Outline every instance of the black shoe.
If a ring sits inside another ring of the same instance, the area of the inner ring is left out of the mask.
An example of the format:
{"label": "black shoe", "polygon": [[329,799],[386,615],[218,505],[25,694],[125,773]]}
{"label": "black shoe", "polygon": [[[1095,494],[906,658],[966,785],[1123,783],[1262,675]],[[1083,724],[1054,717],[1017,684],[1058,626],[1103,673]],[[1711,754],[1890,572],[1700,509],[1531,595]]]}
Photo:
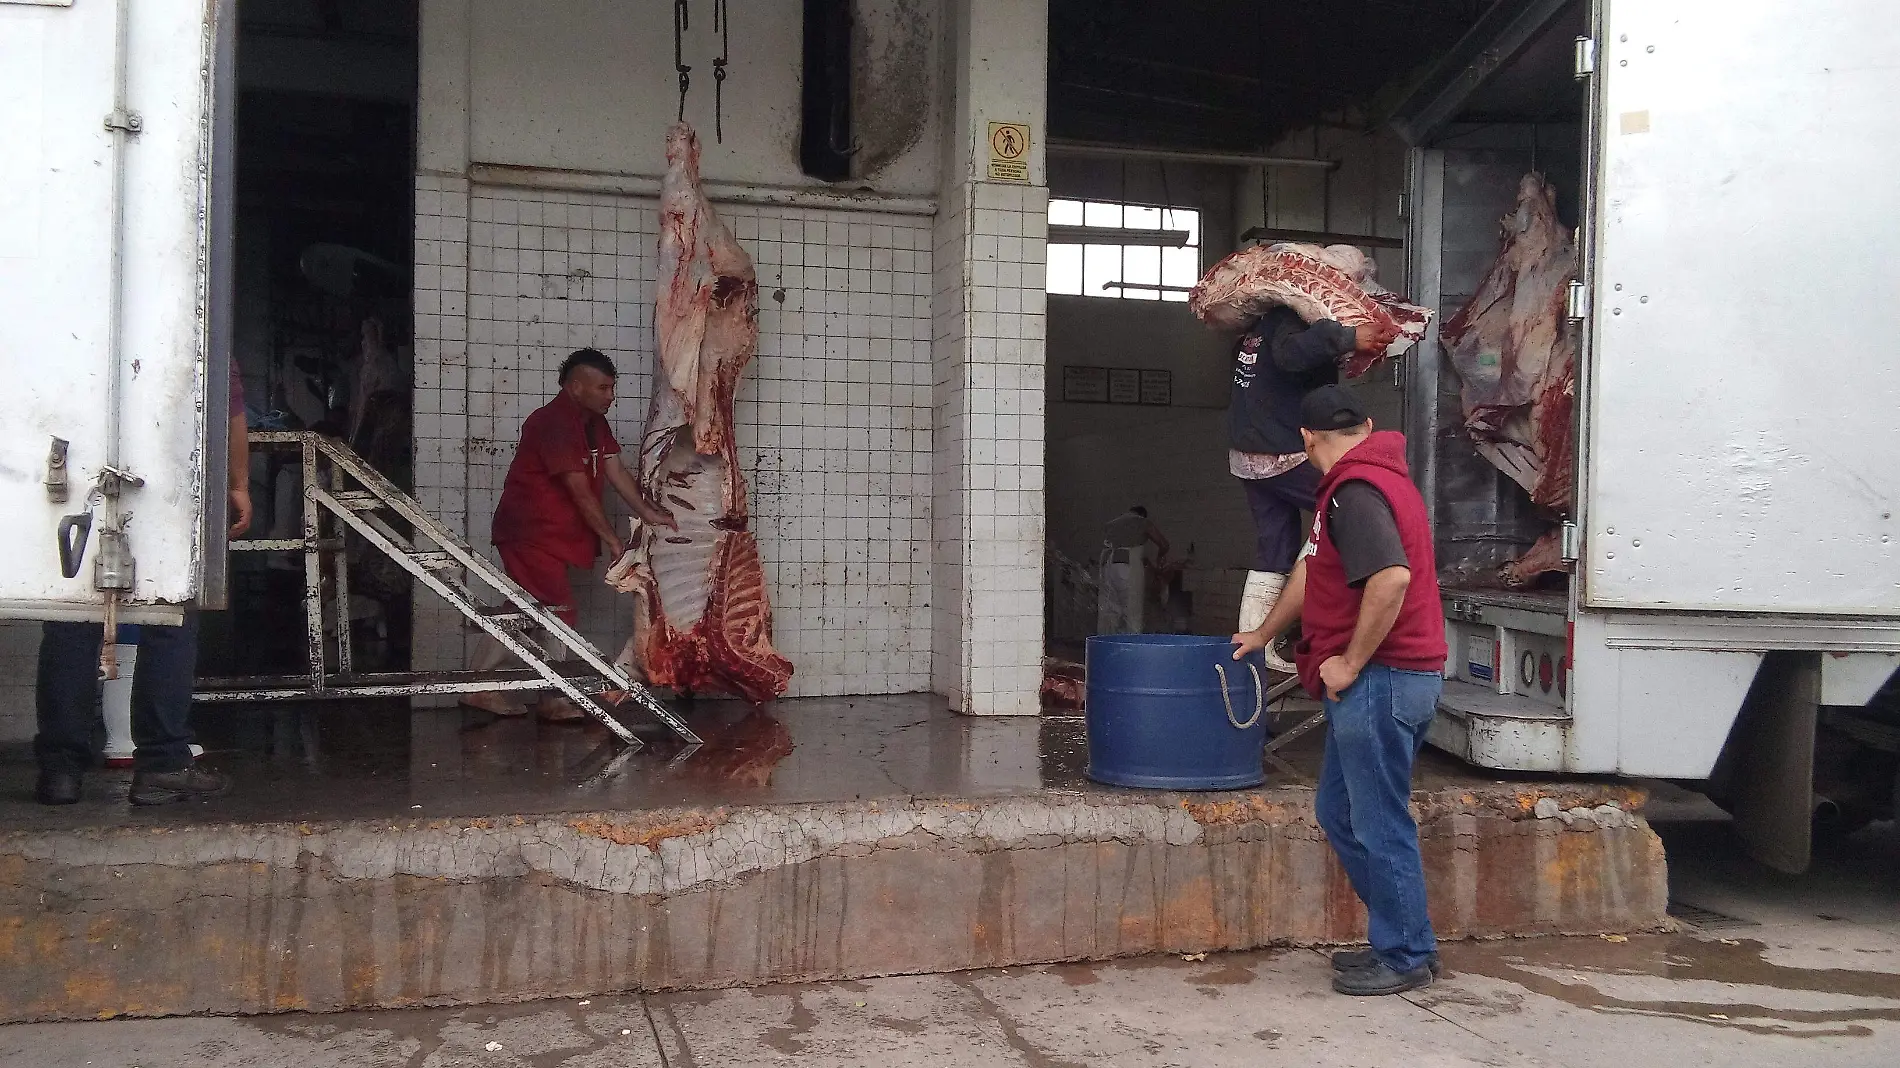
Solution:
{"label": "black shoe", "polygon": [[1381,961],[1368,967],[1336,974],[1332,986],[1338,993],[1355,996],[1372,996],[1396,994],[1428,986],[1435,980],[1430,965],[1424,965],[1407,972],[1397,972]]}
{"label": "black shoe", "polygon": [[[1331,955],[1331,964],[1334,970],[1340,972],[1348,972],[1368,967],[1379,961],[1371,949],[1337,951]],[[1429,957],[1428,965],[1435,978],[1442,975],[1442,966],[1438,956],[1435,952]]]}
{"label": "black shoe", "polygon": [[131,804],[149,806],[188,800],[207,800],[227,793],[231,784],[226,777],[208,769],[192,766],[178,771],[161,773],[138,771],[134,774],[130,795]]}
{"label": "black shoe", "polygon": [[35,792],[36,800],[43,805],[68,805],[77,803],[81,799],[82,777],[80,771],[43,769],[39,773]]}

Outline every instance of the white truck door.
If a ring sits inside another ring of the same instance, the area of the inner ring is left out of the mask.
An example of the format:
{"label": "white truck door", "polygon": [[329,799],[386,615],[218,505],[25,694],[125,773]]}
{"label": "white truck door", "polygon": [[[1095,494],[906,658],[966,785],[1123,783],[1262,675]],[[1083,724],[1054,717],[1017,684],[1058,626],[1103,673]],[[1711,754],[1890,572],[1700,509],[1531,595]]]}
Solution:
{"label": "white truck door", "polygon": [[1583,382],[1585,602],[1600,607],[1820,614],[1900,613],[1900,339],[1890,324],[1900,290],[1900,215],[1892,211],[1900,132],[1900,27],[1890,0],[1598,0],[1593,117],[1597,150],[1590,234],[1589,339]]}
{"label": "white truck door", "polygon": [[[230,196],[212,187],[229,177],[228,161],[233,0],[0,0],[0,342],[0,618],[98,618],[104,600],[93,575],[106,515],[95,495],[115,431],[109,385],[118,381],[117,467],[139,481],[121,493],[119,513],[134,566],[124,619],[171,620],[186,601],[222,599],[227,344],[216,324],[224,295]],[[74,549],[89,514],[92,526],[82,557],[62,563],[61,526]]]}

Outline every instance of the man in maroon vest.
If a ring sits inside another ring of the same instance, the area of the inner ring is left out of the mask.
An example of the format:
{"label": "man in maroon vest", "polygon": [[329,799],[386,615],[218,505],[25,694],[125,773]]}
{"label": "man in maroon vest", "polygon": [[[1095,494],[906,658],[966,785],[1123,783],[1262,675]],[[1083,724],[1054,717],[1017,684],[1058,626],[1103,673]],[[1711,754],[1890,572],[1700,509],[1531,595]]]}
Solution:
{"label": "man in maroon vest", "polygon": [[1343,386],[1314,389],[1301,403],[1302,436],[1309,459],[1321,472],[1313,531],[1278,603],[1258,630],[1236,634],[1236,659],[1268,644],[1298,619],[1303,636],[1295,651],[1304,686],[1323,701],[1329,728],[1315,812],[1356,893],[1368,907],[1370,950],[1334,954],[1334,989],[1352,995],[1393,994],[1430,984],[1437,969],[1436,944],[1429,917],[1417,829],[1409,809],[1413,765],[1437,710],[1447,652],[1431,530],[1422,497],[1409,478],[1402,434],[1374,431],[1370,420]]}

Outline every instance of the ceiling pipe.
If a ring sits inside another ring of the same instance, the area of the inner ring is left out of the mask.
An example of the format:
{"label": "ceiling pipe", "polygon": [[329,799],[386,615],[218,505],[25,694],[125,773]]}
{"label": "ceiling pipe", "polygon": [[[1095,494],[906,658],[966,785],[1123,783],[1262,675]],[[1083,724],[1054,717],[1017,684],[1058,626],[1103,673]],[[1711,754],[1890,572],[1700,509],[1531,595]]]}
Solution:
{"label": "ceiling pipe", "polygon": [[1279,156],[1254,153],[1187,150],[1053,139],[1048,144],[1047,150],[1050,155],[1077,158],[1095,158],[1149,160],[1247,167],[1289,168],[1331,170],[1340,166],[1337,160]]}

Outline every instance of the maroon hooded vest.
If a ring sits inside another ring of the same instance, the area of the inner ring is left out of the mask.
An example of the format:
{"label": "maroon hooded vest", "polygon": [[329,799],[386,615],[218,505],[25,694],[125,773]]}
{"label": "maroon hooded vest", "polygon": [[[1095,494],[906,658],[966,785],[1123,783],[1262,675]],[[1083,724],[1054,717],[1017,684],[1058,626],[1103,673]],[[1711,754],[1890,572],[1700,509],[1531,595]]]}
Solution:
{"label": "maroon hooded vest", "polygon": [[1329,529],[1328,516],[1332,496],[1339,486],[1355,478],[1370,483],[1384,495],[1393,513],[1412,577],[1397,620],[1371,660],[1397,669],[1439,672],[1448,659],[1443,610],[1437,581],[1433,538],[1423,499],[1408,475],[1404,436],[1395,432],[1376,432],[1346,454],[1323,479],[1318,490],[1313,536],[1316,549],[1307,559],[1305,596],[1301,622],[1302,639],[1295,650],[1301,683],[1315,696],[1324,695],[1318,667],[1328,658],[1346,652],[1357,622],[1363,592],[1348,585],[1343,563]]}

